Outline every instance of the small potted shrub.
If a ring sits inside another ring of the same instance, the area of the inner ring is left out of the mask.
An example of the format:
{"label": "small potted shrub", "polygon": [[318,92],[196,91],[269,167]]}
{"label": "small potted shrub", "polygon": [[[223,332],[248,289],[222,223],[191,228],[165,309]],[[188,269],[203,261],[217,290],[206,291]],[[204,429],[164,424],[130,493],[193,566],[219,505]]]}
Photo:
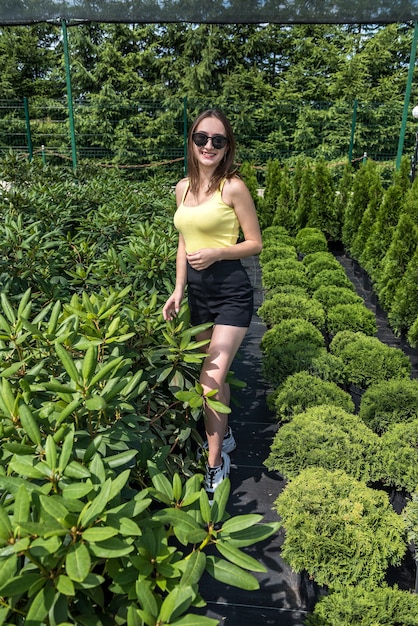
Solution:
{"label": "small potted shrub", "polygon": [[369,626],[373,625],[398,626],[418,626],[418,596],[402,590],[397,587],[389,587],[384,584],[380,587],[372,588],[364,588],[360,586],[342,586],[339,590],[321,598],[315,607],[313,614],[309,616],[305,622],[306,626]]}
{"label": "small potted shrub", "polygon": [[395,423],[410,421],[418,418],[418,379],[401,378],[401,379],[388,380],[377,382],[367,389],[362,397],[359,411],[359,415],[363,422],[376,433],[381,434],[387,430],[389,426]]}
{"label": "small potted shrub", "polygon": [[259,256],[259,260],[261,265],[264,269],[270,261],[274,260],[278,260],[285,261],[283,260],[295,259],[297,262],[297,257],[296,250],[294,246],[288,245],[279,241],[271,241],[267,243],[264,242],[263,248]]}
{"label": "small potted shrub", "polygon": [[322,379],[306,371],[302,371],[289,376],[273,395],[268,398],[269,406],[274,410],[279,421],[284,422],[289,421],[295,414],[304,412],[307,408],[322,404],[330,404],[340,407],[350,413],[354,412],[354,404],[349,393],[340,388],[335,382]]}
{"label": "small potted shrub", "polygon": [[323,306],[326,312],[335,305],[340,304],[359,304],[364,302],[362,298],[351,288],[345,287],[340,287],[333,285],[321,285],[312,295],[312,297],[319,301]]}
{"label": "small potted shrub", "polygon": [[291,421],[283,425],[276,433],[272,443],[270,453],[264,465],[271,471],[277,471],[286,478],[292,478],[305,469],[311,467],[319,467],[331,470],[342,470],[351,476],[366,483],[377,481],[382,476],[381,459],[381,439],[363,423],[358,416],[348,412],[341,408],[328,404],[309,407],[305,412],[294,415]]}
{"label": "small potted shrub", "polygon": [[326,352],[323,335],[313,324],[306,320],[292,318],[283,321],[265,332],[260,343],[260,347],[263,355],[262,365],[264,377],[274,386],[278,386],[291,374],[308,368],[321,352]]}
{"label": "small potted shrub", "polygon": [[338,332],[329,345],[330,351],[341,358],[344,364],[344,374],[346,383],[365,389],[372,384],[383,380],[398,379],[410,377],[411,371],[411,364],[408,357],[400,349],[388,346],[375,337],[371,337],[359,332],[347,331]]}
{"label": "small potted shrub", "polygon": [[270,327],[285,319],[294,318],[302,318],[314,324],[318,329],[323,330],[325,323],[325,313],[321,304],[312,298],[305,296],[300,296],[291,294],[277,293],[266,299],[258,309],[258,314],[265,324]]}
{"label": "small potted shrub", "polygon": [[348,330],[355,331],[360,331],[367,335],[374,336],[377,332],[377,325],[374,313],[365,306],[364,303],[354,303],[350,304],[338,304],[331,308],[327,312],[327,330],[330,336],[335,336],[339,331]]}
{"label": "small potted shrub", "polygon": [[276,500],[275,504],[285,530],[285,539],[281,549],[282,558],[297,572],[305,571],[314,581],[331,589],[340,585],[361,585],[371,588],[382,583],[390,565],[399,565],[407,549],[405,521],[392,509],[387,493],[369,487],[340,470],[331,471],[320,467],[303,470],[291,480]]}
{"label": "small potted shrub", "polygon": [[392,424],[381,437],[382,443],[383,462],[384,472],[384,483],[394,487],[399,490],[405,489],[410,492],[416,491],[418,486],[418,419],[410,421]]}
{"label": "small potted shrub", "polygon": [[317,273],[312,279],[310,286],[310,292],[312,293],[320,287],[324,285],[333,285],[339,287],[343,287],[354,290],[354,287],[350,280],[347,276],[343,268],[340,266],[339,268],[331,269],[325,269]]}
{"label": "small potted shrub", "polygon": [[327,241],[322,231],[317,228],[306,227],[299,230],[295,238],[295,245],[298,252],[302,255],[304,255],[320,251],[328,251],[328,246]]}

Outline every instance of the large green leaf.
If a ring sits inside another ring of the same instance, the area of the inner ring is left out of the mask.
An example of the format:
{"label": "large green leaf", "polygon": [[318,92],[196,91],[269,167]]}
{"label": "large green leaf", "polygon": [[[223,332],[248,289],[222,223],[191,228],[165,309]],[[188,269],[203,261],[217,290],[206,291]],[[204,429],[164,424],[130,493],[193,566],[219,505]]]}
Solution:
{"label": "large green leaf", "polygon": [[256,578],[239,567],[229,562],[211,555],[207,556],[206,569],[211,576],[220,582],[246,590],[251,591],[259,589],[259,584]]}
{"label": "large green leaf", "polygon": [[244,553],[236,547],[217,540],[216,545],[217,549],[222,556],[241,568],[257,572],[267,572],[266,567],[257,560],[250,556]]}
{"label": "large green leaf", "polygon": [[81,582],[86,578],[90,571],[91,565],[91,559],[89,551],[85,544],[79,542],[71,545],[67,553],[65,561],[66,569],[67,574],[72,581]]}
{"label": "large green leaf", "polygon": [[39,626],[44,622],[47,615],[53,605],[55,595],[55,591],[53,587],[48,585],[41,589],[33,599],[26,616],[25,626]]}
{"label": "large green leaf", "polygon": [[198,583],[205,569],[206,563],[206,555],[202,552],[196,549],[185,561],[186,565],[183,572],[179,585],[192,586]]}
{"label": "large green leaf", "polygon": [[153,593],[150,582],[146,580],[144,581],[137,581],[135,586],[136,596],[140,604],[143,609],[148,615],[151,615],[155,618],[157,618],[159,611],[159,602],[157,602],[157,595]]}

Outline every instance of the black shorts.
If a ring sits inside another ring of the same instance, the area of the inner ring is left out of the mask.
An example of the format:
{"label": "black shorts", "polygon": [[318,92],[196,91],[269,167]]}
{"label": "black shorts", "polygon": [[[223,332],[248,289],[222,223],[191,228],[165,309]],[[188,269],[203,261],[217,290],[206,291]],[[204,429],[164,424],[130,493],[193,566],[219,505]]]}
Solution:
{"label": "black shorts", "polygon": [[246,271],[239,260],[218,261],[203,271],[194,270],[187,262],[188,299],[190,311],[190,321],[193,326],[208,322],[225,325],[240,327],[249,327],[253,312],[253,289]]}

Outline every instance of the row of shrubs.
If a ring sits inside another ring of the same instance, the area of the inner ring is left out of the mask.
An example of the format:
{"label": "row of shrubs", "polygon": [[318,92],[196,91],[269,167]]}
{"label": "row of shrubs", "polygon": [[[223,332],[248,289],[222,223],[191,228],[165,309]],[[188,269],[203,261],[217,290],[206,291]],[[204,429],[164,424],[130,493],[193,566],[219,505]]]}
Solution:
{"label": "row of shrubs", "polygon": [[[296,236],[300,230],[307,227],[319,229],[324,234],[328,242],[342,242],[346,251],[367,273],[382,308],[387,312],[390,325],[395,333],[406,337],[411,346],[418,347],[418,213],[416,209],[418,198],[418,182],[409,183],[409,159],[405,156],[398,171],[390,172],[369,159],[356,170],[348,163],[342,172],[337,168],[331,169],[325,161],[298,160],[293,169],[283,165],[276,160],[269,161],[266,169],[264,197],[255,196],[261,221],[265,228],[271,225],[284,227],[291,236]],[[248,171],[244,170],[250,185],[254,186],[254,179]]]}
{"label": "row of shrubs", "polygon": [[[388,569],[402,564],[418,527],[416,492],[418,481],[418,380],[412,379],[410,359],[398,348],[387,346],[375,336],[377,329],[374,316],[357,294],[340,263],[328,249],[327,239],[319,228],[303,227],[294,235],[281,226],[273,225],[264,230],[264,247],[260,257],[265,298],[258,312],[267,327],[261,342],[264,374],[272,389],[267,401],[280,423],[265,464],[269,470],[277,472],[288,481],[275,504],[285,529],[282,557],[294,570],[307,576],[321,587],[321,598],[305,622],[310,626],[369,626],[373,624],[418,625],[418,596],[387,583]],[[408,501],[402,512],[395,510],[391,503],[399,492],[407,496]]]}

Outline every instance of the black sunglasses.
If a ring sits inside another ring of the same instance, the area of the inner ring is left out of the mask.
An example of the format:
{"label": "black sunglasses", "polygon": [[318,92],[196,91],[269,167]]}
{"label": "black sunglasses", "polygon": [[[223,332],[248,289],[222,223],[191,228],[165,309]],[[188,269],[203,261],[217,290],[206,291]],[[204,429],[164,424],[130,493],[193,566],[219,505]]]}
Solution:
{"label": "black sunglasses", "polygon": [[228,141],[227,137],[219,134],[212,136],[207,135],[206,133],[200,132],[196,132],[192,134],[192,139],[196,146],[201,147],[205,146],[210,138],[211,139],[213,148],[220,149],[224,148]]}

